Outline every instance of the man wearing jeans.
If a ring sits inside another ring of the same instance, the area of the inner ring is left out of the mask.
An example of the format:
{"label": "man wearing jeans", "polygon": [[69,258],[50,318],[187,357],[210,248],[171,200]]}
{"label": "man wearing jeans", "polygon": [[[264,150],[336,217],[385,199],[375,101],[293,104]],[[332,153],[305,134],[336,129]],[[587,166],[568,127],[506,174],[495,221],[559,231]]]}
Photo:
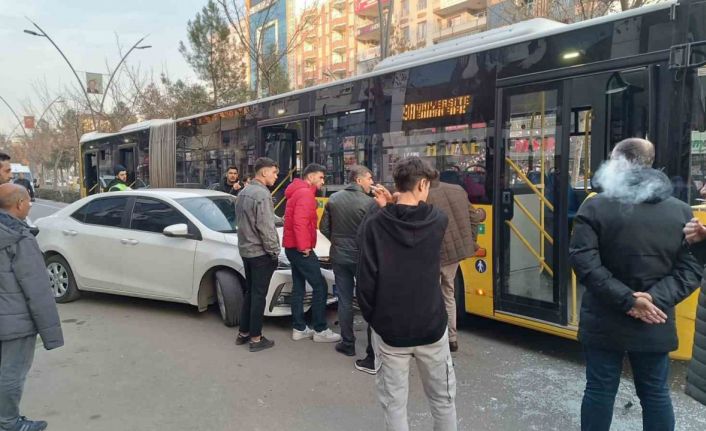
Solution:
{"label": "man wearing jeans", "polygon": [[26,377],[32,365],[35,352],[37,333],[41,336],[45,349],[49,350],[61,347],[64,343],[59,317],[42,254],[34,237],[24,222],[30,210],[30,196],[24,187],[12,184],[2,184],[0,188],[0,431],[43,431],[47,426],[46,421],[32,421],[21,415],[19,409]]}
{"label": "man wearing jeans", "polygon": [[373,203],[373,199],[370,194],[373,183],[372,173],[366,166],[353,166],[350,170],[349,184],[346,188],[335,193],[331,196],[325,207],[320,226],[321,233],[331,241],[330,257],[332,261],[338,295],[338,315],[341,328],[342,341],[336,345],[335,349],[342,354],[349,356],[355,356],[355,337],[353,327],[353,311],[352,304],[355,287],[355,276],[358,258],[357,229]]}
{"label": "man wearing jeans", "polygon": [[[286,203],[283,242],[286,255],[291,264],[293,283],[291,301],[293,324],[292,340],[312,339],[316,342],[337,342],[341,339],[340,335],[330,330],[327,325],[325,313],[327,293],[327,284],[321,272],[318,258],[314,250],[316,245],[318,224],[316,192],[324,186],[324,167],[317,164],[311,164],[304,169],[302,179],[296,178],[285,190]],[[313,291],[312,300],[312,329],[307,326],[304,317],[303,301],[307,282],[311,285]]]}
{"label": "man wearing jeans", "polygon": [[272,275],[277,267],[280,250],[279,239],[275,226],[276,219],[269,187],[273,186],[277,180],[278,168],[274,160],[263,157],[255,161],[255,176],[248,187],[243,188],[237,199],[235,209],[238,226],[238,248],[244,264],[246,280],[245,295],[241,312],[239,333],[236,339],[236,344],[241,345],[249,342],[249,351],[256,352],[273,347],[275,342],[262,336],[262,325],[267,291]]}
{"label": "man wearing jeans", "polygon": [[435,431],[453,431],[457,430],[455,403],[456,386],[455,375],[448,343],[447,317],[440,286],[440,248],[449,219],[440,210],[426,203],[431,182],[437,178],[437,172],[419,157],[407,157],[394,166],[393,176],[397,192],[396,202],[386,189],[377,190],[375,199],[380,208],[371,209],[359,230],[358,302],[364,317],[373,329],[373,346],[375,351],[377,394],[384,411],[387,431],[408,431],[407,405],[410,363],[414,358],[430,405]]}
{"label": "man wearing jeans", "polygon": [[692,216],[690,206],[672,196],[672,183],[662,172],[651,168],[654,158],[654,146],[644,139],[630,138],[616,144],[610,159],[596,173],[592,181],[604,190],[595,197],[586,200],[576,214],[570,246],[570,261],[581,283],[586,289],[582,299],[578,338],[583,346],[586,362],[586,384],[581,411],[581,427],[583,431],[608,431],[612,422],[614,401],[619,385],[624,355],[628,355],[632,368],[636,391],[642,405],[643,429],[647,431],[674,431],[675,420],[669,389],[669,352],[678,348],[674,307],[698,287],[702,268],[683,243],[682,229]]}

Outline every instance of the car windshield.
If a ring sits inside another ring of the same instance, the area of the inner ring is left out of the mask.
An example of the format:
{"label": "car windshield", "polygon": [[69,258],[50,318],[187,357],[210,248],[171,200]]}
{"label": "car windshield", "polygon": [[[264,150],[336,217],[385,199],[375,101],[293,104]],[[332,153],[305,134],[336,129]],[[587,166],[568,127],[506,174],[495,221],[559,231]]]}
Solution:
{"label": "car windshield", "polygon": [[224,233],[232,233],[236,232],[237,224],[235,214],[235,198],[228,196],[213,196],[211,197],[199,197],[176,199],[182,206],[208,228],[212,230]]}

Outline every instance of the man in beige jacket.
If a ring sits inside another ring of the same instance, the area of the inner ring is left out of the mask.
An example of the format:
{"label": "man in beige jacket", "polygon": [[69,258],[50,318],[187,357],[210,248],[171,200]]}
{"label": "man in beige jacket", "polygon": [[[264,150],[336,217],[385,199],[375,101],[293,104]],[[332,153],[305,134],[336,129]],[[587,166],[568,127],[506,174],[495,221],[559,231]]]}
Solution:
{"label": "man in beige jacket", "polygon": [[485,211],[481,209],[476,209],[469,203],[466,191],[460,185],[441,182],[437,182],[431,186],[427,202],[443,211],[447,215],[449,222],[443,240],[441,252],[441,287],[448,316],[449,344],[451,352],[458,351],[455,294],[455,279],[460,261],[473,256],[478,248],[476,240],[477,225],[485,220]]}

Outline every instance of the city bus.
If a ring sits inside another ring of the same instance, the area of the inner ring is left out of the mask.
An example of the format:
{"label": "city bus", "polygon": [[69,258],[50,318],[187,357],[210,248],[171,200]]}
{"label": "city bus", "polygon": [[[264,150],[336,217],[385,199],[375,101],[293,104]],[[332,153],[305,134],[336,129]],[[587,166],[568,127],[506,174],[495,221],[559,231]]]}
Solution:
{"label": "city bus", "polygon": [[[620,139],[643,136],[656,144],[656,167],[664,170],[673,182],[675,196],[694,205],[706,178],[705,119],[706,81],[706,1],[665,2],[569,25],[539,18],[386,58],[368,74],[173,120],[153,120],[129,126],[117,133],[84,135],[80,143],[84,195],[100,191],[117,163],[126,166],[133,187],[208,187],[220,180],[229,165],[237,166],[242,174],[251,173],[256,157],[267,156],[279,162],[281,176],[272,194],[279,212],[286,204],[282,189],[311,161],[326,166],[326,186],[322,199],[345,186],[348,167],[360,163],[370,168],[379,182],[392,187],[392,168],[399,159],[413,155],[422,157],[466,190],[470,204],[485,210],[488,218],[479,228],[479,250],[475,256],[462,262],[457,277],[457,302],[460,315],[482,316],[568,338],[576,338],[582,290],[568,263],[568,246],[572,222],[579,205],[591,191],[591,176]],[[677,307],[680,348],[672,356],[683,359],[691,357],[696,296],[692,296]]]}

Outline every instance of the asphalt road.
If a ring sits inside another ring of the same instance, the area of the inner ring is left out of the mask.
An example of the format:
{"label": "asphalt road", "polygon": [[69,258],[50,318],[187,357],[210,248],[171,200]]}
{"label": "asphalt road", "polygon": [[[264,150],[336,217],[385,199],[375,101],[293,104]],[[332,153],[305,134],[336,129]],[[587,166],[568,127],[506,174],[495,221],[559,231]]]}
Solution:
{"label": "asphalt road", "polygon": [[[192,306],[99,294],[85,294],[79,301],[59,306],[67,345],[47,353],[39,344],[34,366],[28,378],[22,414],[50,421],[50,430],[90,430],[115,431],[138,430],[309,430],[384,430],[381,410],[375,399],[374,378],[353,369],[353,360],[335,352],[332,345],[290,341],[289,318],[267,318],[264,333],[277,342],[274,349],[254,354],[234,344],[235,330],[223,326],[215,309],[200,314]],[[459,332],[460,350],[454,357],[458,383],[457,406],[460,430],[579,430],[580,405],[584,382],[580,346],[575,342],[480,318]],[[683,394],[685,363],[675,362],[672,368],[672,393],[679,430],[706,430],[706,408]],[[626,367],[615,410],[613,430],[641,430],[641,410]],[[409,417],[412,430],[431,430],[431,419],[416,370],[413,366],[410,386]],[[61,204],[38,201],[30,214],[35,219],[55,211]],[[365,335],[363,322],[357,321],[358,351],[364,352]],[[336,330],[334,309],[329,311],[329,322]]]}

